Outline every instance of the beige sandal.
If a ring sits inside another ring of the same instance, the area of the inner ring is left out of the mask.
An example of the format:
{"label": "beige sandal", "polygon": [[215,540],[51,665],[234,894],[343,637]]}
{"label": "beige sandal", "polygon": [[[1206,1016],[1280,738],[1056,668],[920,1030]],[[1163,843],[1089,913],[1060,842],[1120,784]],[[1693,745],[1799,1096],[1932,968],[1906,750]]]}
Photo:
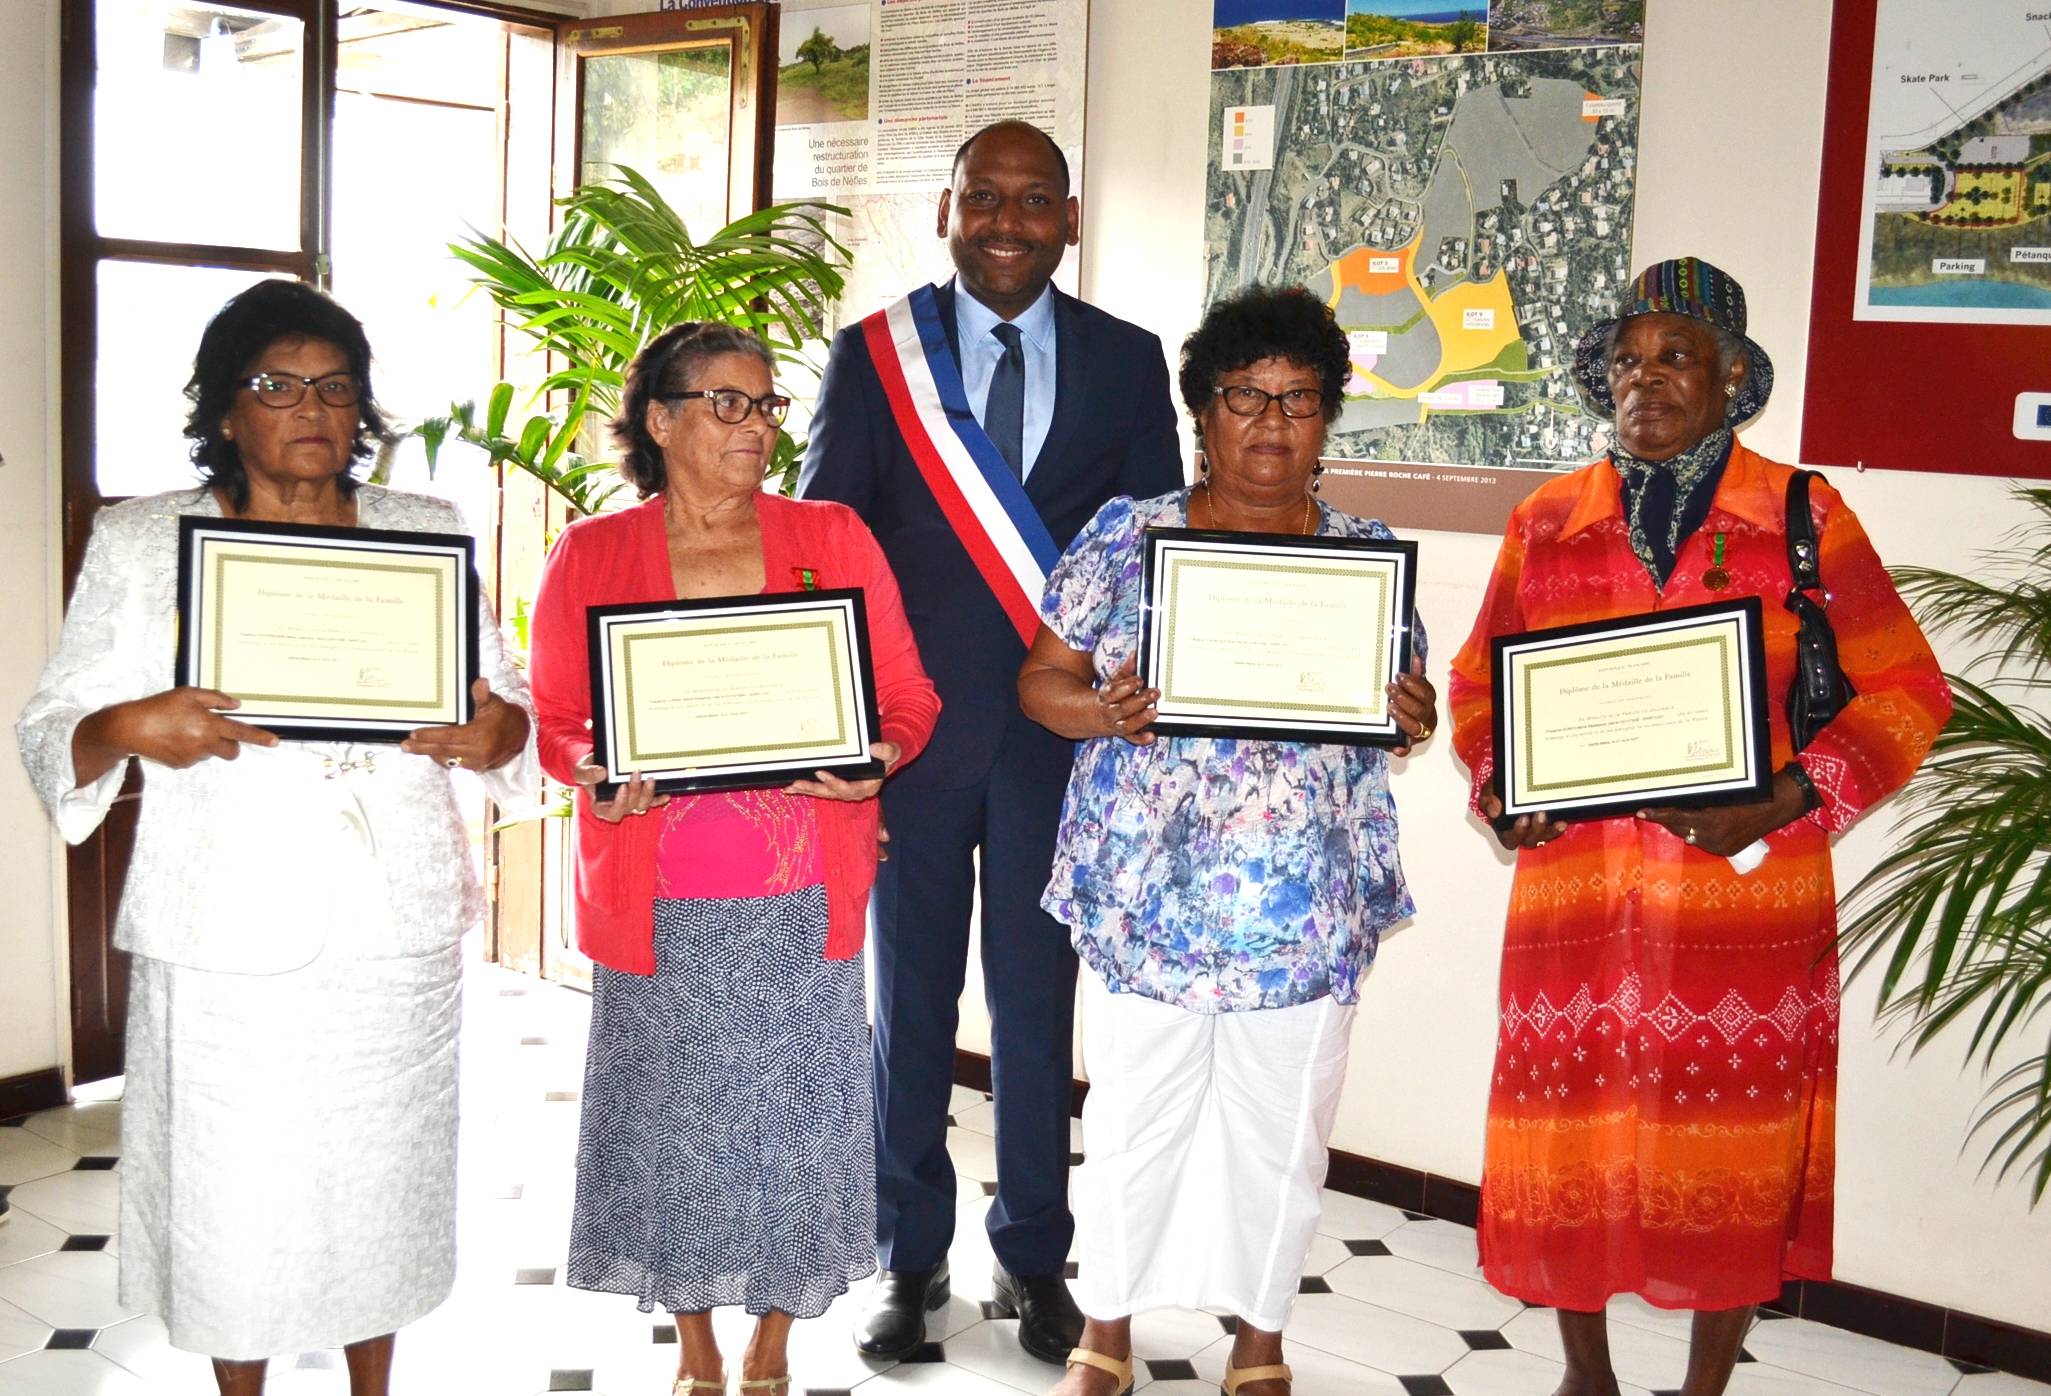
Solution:
{"label": "beige sandal", "polygon": [[789,1373],[779,1377],[741,1381],[737,1388],[744,1393],[753,1390],[762,1392],[764,1396],[784,1396],[792,1379]]}
{"label": "beige sandal", "polygon": [[701,1390],[709,1396],[723,1396],[727,1385],[725,1378],[713,1381],[680,1377],[674,1380],[671,1396],[697,1396]]}
{"label": "beige sandal", "polygon": [[1283,1364],[1264,1365],[1246,1369],[1236,1369],[1232,1367],[1228,1358],[1222,1385],[1223,1396],[1237,1396],[1240,1387],[1247,1384],[1268,1381],[1279,1381],[1285,1383],[1293,1383],[1293,1376],[1290,1368]]}
{"label": "beige sandal", "polygon": [[1120,1382],[1114,1396],[1128,1396],[1134,1386],[1134,1370],[1131,1358],[1121,1361],[1090,1350],[1078,1347],[1072,1350],[1065,1361],[1067,1365],[1085,1365],[1113,1375]]}

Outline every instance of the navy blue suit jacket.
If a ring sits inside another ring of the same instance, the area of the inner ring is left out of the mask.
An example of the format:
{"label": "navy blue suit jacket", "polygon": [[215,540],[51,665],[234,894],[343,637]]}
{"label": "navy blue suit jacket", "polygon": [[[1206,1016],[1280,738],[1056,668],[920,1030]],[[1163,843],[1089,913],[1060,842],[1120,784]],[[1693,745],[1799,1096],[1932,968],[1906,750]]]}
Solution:
{"label": "navy blue suit jacket", "polygon": [[[902,439],[859,324],[842,329],[833,342],[814,411],[798,494],[847,504],[863,518],[882,546],[898,582],[923,661],[943,701],[938,725],[924,753],[893,784],[942,790],[969,788],[989,773],[1005,730],[1019,714],[1016,681],[1026,648],[942,512]],[[1065,549],[1098,509],[1114,496],[1151,497],[1181,486],[1183,475],[1165,357],[1158,337],[1056,290],[1057,390],[1052,422],[1043,449],[1025,478],[1025,490],[1059,548]],[[959,364],[953,281],[935,289],[938,311]],[[1067,761],[1070,748],[1063,742],[1057,759]]]}

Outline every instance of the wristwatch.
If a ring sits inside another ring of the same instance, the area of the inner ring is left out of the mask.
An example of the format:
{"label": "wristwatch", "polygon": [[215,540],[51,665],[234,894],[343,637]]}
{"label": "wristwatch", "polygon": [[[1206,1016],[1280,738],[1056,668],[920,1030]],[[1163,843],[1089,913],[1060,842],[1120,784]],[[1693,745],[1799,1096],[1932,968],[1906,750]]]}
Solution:
{"label": "wristwatch", "polygon": [[1792,761],[1782,768],[1803,794],[1803,815],[1819,809],[1824,802],[1821,795],[1803,766],[1798,762]]}

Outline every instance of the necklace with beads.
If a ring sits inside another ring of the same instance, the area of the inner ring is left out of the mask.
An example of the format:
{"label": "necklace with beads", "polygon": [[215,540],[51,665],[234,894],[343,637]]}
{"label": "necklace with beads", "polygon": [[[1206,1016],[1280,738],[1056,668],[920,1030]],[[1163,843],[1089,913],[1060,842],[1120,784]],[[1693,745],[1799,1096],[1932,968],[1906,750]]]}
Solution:
{"label": "necklace with beads", "polygon": [[[1315,502],[1306,494],[1305,499],[1305,516],[1303,522],[1294,532],[1299,536],[1315,536],[1317,519]],[[1202,492],[1207,522],[1202,527],[1217,529],[1214,503],[1207,479],[1198,485],[1197,489]]]}

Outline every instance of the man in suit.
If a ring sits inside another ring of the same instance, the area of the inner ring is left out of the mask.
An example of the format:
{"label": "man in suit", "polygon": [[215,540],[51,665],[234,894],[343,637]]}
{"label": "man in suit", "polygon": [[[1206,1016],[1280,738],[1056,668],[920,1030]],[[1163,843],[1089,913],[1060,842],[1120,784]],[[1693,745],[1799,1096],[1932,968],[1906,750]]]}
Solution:
{"label": "man in suit", "polygon": [[[879,1275],[855,1332],[857,1348],[876,1357],[904,1357],[925,1341],[924,1314],[946,1303],[957,1193],[946,1141],[957,1023],[980,848],[982,961],[990,1015],[999,1183],[988,1217],[996,1305],[1019,1316],[1022,1347],[1058,1364],[1080,1338],[1083,1321],[1062,1277],[1074,1227],[1067,1203],[1073,1000],[1077,962],[1064,927],[1041,910],[1073,748],[1020,713],[1015,680],[1027,646],[929,488],[896,419],[860,325],[835,338],[817,399],[799,494],[849,504],[869,523],[894,569],[921,653],[944,702],[939,724],[923,756],[886,786],[881,800],[891,843],[873,894]],[[1183,483],[1166,362],[1158,337],[1054,290],[1050,280],[1081,225],[1065,159],[1051,138],[1025,122],[998,122],[964,143],[937,213],[958,277],[933,293],[970,407],[1059,549],[1114,495],[1155,496]]]}

